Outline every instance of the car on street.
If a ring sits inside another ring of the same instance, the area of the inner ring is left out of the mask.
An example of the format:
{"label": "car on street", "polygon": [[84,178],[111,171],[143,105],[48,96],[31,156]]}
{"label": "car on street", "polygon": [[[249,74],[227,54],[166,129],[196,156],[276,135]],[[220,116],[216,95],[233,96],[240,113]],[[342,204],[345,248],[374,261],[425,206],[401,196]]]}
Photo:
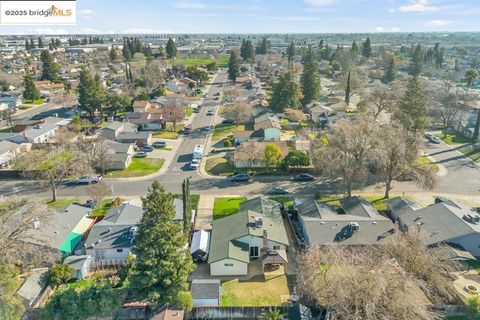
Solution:
{"label": "car on street", "polygon": [[314,180],[314,176],[311,175],[306,173],[300,173],[302,174],[295,175],[293,179],[295,181],[312,181]]}
{"label": "car on street", "polygon": [[193,159],[190,164],[190,168],[191,170],[195,170],[198,169],[200,162],[200,160],[198,159]]}
{"label": "car on street", "polygon": [[145,146],[141,148],[141,151],[146,152],[152,152],[154,149],[154,147],[150,146]]}
{"label": "car on street", "polygon": [[441,143],[441,139],[435,136],[432,136],[429,140],[430,142],[435,144],[439,144]]}
{"label": "car on street", "polygon": [[166,146],[166,142],[164,141],[157,141],[153,142],[152,146],[156,148],[165,148]]}
{"label": "car on street", "polygon": [[204,130],[208,132],[210,131],[212,127],[209,125],[208,125],[204,127]]}
{"label": "car on street", "polygon": [[147,157],[147,153],[142,151],[138,151],[140,152],[136,152],[134,155],[135,158],[145,158]]}
{"label": "car on street", "polygon": [[230,177],[230,181],[235,182],[246,182],[250,180],[251,180],[251,176],[249,174],[245,174],[241,173],[240,174],[236,174]]}
{"label": "car on street", "polygon": [[221,94],[222,93],[218,92],[213,95],[215,96],[220,96]]}
{"label": "car on street", "polygon": [[208,110],[207,115],[211,116],[214,115],[215,111],[213,109],[209,109],[211,110]]}
{"label": "car on street", "polygon": [[202,96],[205,98],[208,98],[208,93],[206,93]]}
{"label": "car on street", "polygon": [[95,184],[99,182],[102,178],[102,176],[98,175],[100,176],[84,176],[80,177],[75,180],[75,184]]}
{"label": "car on street", "polygon": [[275,186],[270,190],[270,194],[275,195],[282,195],[289,194],[290,192],[290,191],[283,187],[279,186]]}
{"label": "car on street", "polygon": [[431,133],[425,133],[425,135],[424,135],[426,139],[430,140],[433,136],[434,137],[435,136]]}

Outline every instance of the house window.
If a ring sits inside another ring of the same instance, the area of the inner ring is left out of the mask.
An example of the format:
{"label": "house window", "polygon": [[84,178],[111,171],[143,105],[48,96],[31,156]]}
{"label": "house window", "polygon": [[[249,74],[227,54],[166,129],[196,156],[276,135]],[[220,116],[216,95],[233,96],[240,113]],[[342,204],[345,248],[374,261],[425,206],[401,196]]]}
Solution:
{"label": "house window", "polygon": [[280,250],[280,246],[273,246],[273,250]]}
{"label": "house window", "polygon": [[259,252],[258,248],[259,250],[258,246],[254,246],[256,247],[250,247],[250,257],[257,257],[259,256]]}
{"label": "house window", "polygon": [[227,267],[232,267],[235,265],[232,263],[225,263],[224,266]]}
{"label": "house window", "polygon": [[116,251],[119,253],[123,252],[123,249],[117,249]]}

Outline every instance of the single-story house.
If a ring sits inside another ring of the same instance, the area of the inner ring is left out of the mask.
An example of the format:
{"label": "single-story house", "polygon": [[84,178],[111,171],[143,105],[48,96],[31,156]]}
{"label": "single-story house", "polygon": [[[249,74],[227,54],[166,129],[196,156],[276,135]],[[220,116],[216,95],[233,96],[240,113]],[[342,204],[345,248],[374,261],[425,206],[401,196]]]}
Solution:
{"label": "single-story house", "polygon": [[312,102],[306,106],[309,113],[310,113],[311,119],[313,121],[320,126],[324,126],[330,123],[330,116],[334,113],[333,109],[319,102],[315,101],[314,101]]}
{"label": "single-story house", "polygon": [[208,263],[210,267],[210,274],[213,276],[239,276],[248,274],[249,264],[255,260],[261,260],[265,255],[271,252],[275,252],[286,251],[289,244],[288,239],[279,205],[278,203],[265,197],[259,197],[245,202],[240,205],[239,212],[221,219],[213,221],[212,228],[210,248]]}
{"label": "single-story house", "polygon": [[111,155],[111,160],[109,166],[106,170],[122,170],[126,168],[130,165],[132,160],[132,156],[134,153],[134,148],[133,144],[129,143],[122,143],[114,141],[108,140],[104,141],[108,150],[107,152]]}
{"label": "single-story house", "polygon": [[137,112],[139,113],[147,111],[147,109],[151,108],[152,106],[150,102],[146,100],[135,100],[133,103],[132,107],[134,112],[137,113]]}
{"label": "single-story house", "polygon": [[404,199],[395,198],[386,202],[390,212],[390,217],[399,224],[400,230],[407,231],[411,229],[420,230],[420,236],[425,245],[434,245],[440,243],[452,244],[461,247],[476,257],[480,257],[480,215],[476,210],[460,202],[453,200],[442,200],[423,208]]}
{"label": "single-story house", "polygon": [[191,284],[190,290],[193,301],[193,307],[220,307],[220,289],[221,285],[219,279],[194,279]]}
{"label": "single-story house", "polygon": [[[275,141],[269,142],[264,141],[264,142],[254,142],[255,150],[252,155],[252,150],[246,150],[242,148],[242,145],[236,148],[232,158],[233,163],[236,168],[249,168],[247,167],[256,168],[261,168],[265,166],[264,161],[264,154],[266,146],[270,144],[274,144],[278,146],[284,155],[288,155],[288,149],[287,142],[283,141]],[[256,156],[254,160],[250,158]]]}
{"label": "single-story house", "polygon": [[65,255],[71,255],[77,245],[93,223],[93,219],[89,218],[92,209],[71,203],[70,205],[53,213],[50,220],[42,221],[34,220],[30,229],[26,231],[23,241],[49,249],[55,252],[59,252]]}
{"label": "single-story house", "polygon": [[151,113],[147,111],[145,112],[135,112],[129,113],[125,115],[124,121],[134,124],[138,126],[139,130],[150,131],[155,131],[163,129],[163,115],[160,113]]}
{"label": "single-story house", "polygon": [[153,137],[151,132],[141,131],[143,132],[122,132],[117,135],[116,140],[117,141],[123,143],[132,143],[137,144],[150,145],[153,141]]}
{"label": "single-story house", "polygon": [[15,112],[18,106],[20,106],[23,102],[21,98],[20,99],[20,94],[10,93],[3,93],[1,94],[0,95],[0,103],[6,103],[12,112]]}
{"label": "single-story house", "polygon": [[120,133],[125,132],[137,132],[138,130],[138,126],[133,124],[123,122],[113,121],[108,124],[108,125],[103,128],[102,127],[101,134],[102,138],[112,140],[116,140],[117,137]]}
{"label": "single-story house", "polygon": [[73,269],[71,278],[74,279],[81,280],[85,279],[90,271],[91,265],[93,261],[93,257],[89,255],[83,255],[77,256],[73,255],[68,257],[63,261],[63,263],[68,265]]}
{"label": "single-story house", "polygon": [[0,141],[0,168],[9,166],[14,160],[21,152],[21,146],[18,144],[5,140],[6,141]]}
{"label": "single-story house", "polygon": [[125,203],[118,207],[112,208],[108,210],[103,220],[95,224],[91,229],[86,240],[84,242],[84,252],[80,253],[94,257],[97,262],[108,261],[114,264],[123,264],[126,260],[132,249],[133,245],[133,240],[138,230],[138,226],[143,215],[143,210],[141,207]]}
{"label": "single-story house", "polygon": [[277,129],[281,130],[281,126],[280,121],[277,115],[269,113],[265,113],[261,115],[260,115],[255,118],[254,119],[254,130],[273,128],[277,128]]}
{"label": "single-story house", "polygon": [[22,142],[34,143],[32,144],[39,143],[43,143],[47,142],[54,137],[59,127],[58,125],[54,124],[49,124],[45,123],[43,124],[39,124],[28,128],[20,134],[24,137]]}
{"label": "single-story house", "polygon": [[298,215],[294,222],[298,226],[300,238],[304,245],[368,245],[381,244],[387,237],[395,232],[394,226],[391,220],[379,214],[371,204],[363,198],[357,197],[351,197],[340,201],[341,209],[342,213],[339,214],[336,209],[324,203],[314,200],[306,200],[297,206]]}

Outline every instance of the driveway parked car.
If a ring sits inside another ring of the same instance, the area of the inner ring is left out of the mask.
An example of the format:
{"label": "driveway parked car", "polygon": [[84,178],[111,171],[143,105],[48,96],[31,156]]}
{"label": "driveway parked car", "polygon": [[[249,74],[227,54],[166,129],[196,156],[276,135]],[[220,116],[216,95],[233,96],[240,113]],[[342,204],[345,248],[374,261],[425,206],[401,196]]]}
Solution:
{"label": "driveway parked car", "polygon": [[136,158],[145,158],[147,157],[147,153],[142,151],[140,151],[134,154],[135,159]]}
{"label": "driveway parked car", "polygon": [[84,177],[80,177],[75,180],[75,184],[95,184],[99,182],[102,178],[102,176],[82,176]]}
{"label": "driveway parked car", "polygon": [[435,144],[439,144],[441,143],[441,139],[435,136],[432,136],[429,140],[430,142]]}
{"label": "driveway parked car", "polygon": [[214,115],[215,111],[212,109],[210,109],[207,113],[207,115],[211,116]]}
{"label": "driveway parked car", "polygon": [[293,179],[295,181],[313,181],[314,179],[314,177],[312,175],[304,173],[296,175],[295,175]]}
{"label": "driveway parked car", "polygon": [[230,181],[235,182],[246,182],[250,180],[251,180],[251,176],[248,174],[237,174],[230,177]]}
{"label": "driveway parked car", "polygon": [[208,132],[211,130],[211,126],[209,125],[208,125],[204,127],[204,130]]}
{"label": "driveway parked car", "polygon": [[285,188],[280,186],[276,186],[271,189],[270,194],[277,195],[281,195],[287,194],[291,193]]}
{"label": "driveway parked car", "polygon": [[190,169],[194,170],[198,169],[200,162],[200,160],[198,159],[193,159],[190,164]]}
{"label": "driveway parked car", "polygon": [[152,146],[156,148],[165,148],[166,146],[166,142],[164,141],[157,141],[153,142]]}
{"label": "driveway parked car", "polygon": [[146,152],[152,152],[154,149],[154,147],[150,146],[144,146],[141,150],[141,151]]}

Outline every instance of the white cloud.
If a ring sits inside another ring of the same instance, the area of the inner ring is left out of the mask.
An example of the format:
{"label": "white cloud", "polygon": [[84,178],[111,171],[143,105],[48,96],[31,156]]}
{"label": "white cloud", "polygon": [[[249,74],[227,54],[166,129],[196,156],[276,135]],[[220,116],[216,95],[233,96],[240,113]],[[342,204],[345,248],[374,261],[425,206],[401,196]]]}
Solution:
{"label": "white cloud", "polygon": [[172,31],[168,30],[149,29],[145,28],[131,28],[133,29],[128,29],[123,31],[122,33],[129,34],[152,34],[169,33],[173,33]]}
{"label": "white cloud", "polygon": [[377,27],[374,29],[378,32],[384,32],[385,30],[385,28],[383,27]]}
{"label": "white cloud", "polygon": [[333,3],[337,0],[304,0],[305,3],[314,6],[320,6],[332,3]]}
{"label": "white cloud", "polygon": [[93,18],[94,14],[94,11],[90,9],[83,9],[85,10],[81,10],[77,11],[77,16],[82,19],[88,21],[89,21]]}
{"label": "white cloud", "polygon": [[404,13],[425,12],[432,12],[437,11],[440,9],[429,4],[429,0],[410,0],[410,3],[405,5],[399,6],[398,8],[389,10],[390,12],[394,12],[396,11]]}
{"label": "white cloud", "polygon": [[432,20],[425,23],[425,26],[430,27],[441,27],[450,26],[452,23],[452,21],[448,20]]}
{"label": "white cloud", "polygon": [[62,28],[36,28],[30,29],[25,30],[24,34],[40,34],[55,35],[59,35],[68,34],[67,30],[66,30]]}
{"label": "white cloud", "polygon": [[104,33],[100,30],[88,27],[85,27],[81,28],[77,28],[74,33],[81,34],[100,34]]}
{"label": "white cloud", "polygon": [[392,27],[390,30],[393,32],[400,32],[400,28],[396,27]]}

